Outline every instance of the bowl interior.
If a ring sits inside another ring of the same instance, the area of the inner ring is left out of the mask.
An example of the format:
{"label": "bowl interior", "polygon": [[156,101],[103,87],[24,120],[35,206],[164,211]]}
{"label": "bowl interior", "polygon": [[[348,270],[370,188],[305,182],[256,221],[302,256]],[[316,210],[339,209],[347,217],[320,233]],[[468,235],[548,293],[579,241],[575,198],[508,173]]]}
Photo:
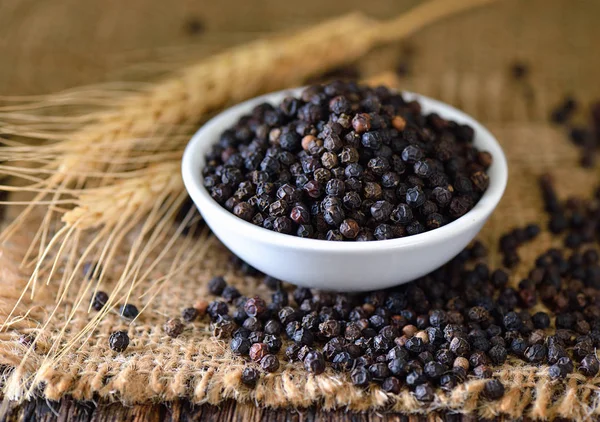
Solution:
{"label": "bowl interior", "polygon": [[474,145],[491,153],[493,157],[493,164],[488,170],[490,181],[489,187],[472,210],[458,219],[440,228],[416,235],[391,240],[364,242],[332,242],[321,240],[304,238],[278,233],[256,226],[237,217],[214,201],[203,185],[201,170],[205,164],[204,155],[213,144],[217,141],[224,130],[234,125],[242,115],[250,112],[255,105],[266,102],[276,105],[285,97],[289,95],[298,96],[303,88],[297,88],[273,93],[255,98],[225,110],[205,124],[192,138],[185,151],[182,163],[182,172],[185,186],[201,213],[207,211],[221,213],[219,223],[234,225],[236,229],[261,238],[264,241],[270,241],[302,249],[321,250],[333,253],[349,253],[359,251],[407,247],[418,243],[439,241],[451,237],[456,231],[486,219],[500,201],[507,183],[507,164],[505,156],[498,142],[488,130],[468,115],[446,104],[418,94],[403,91],[402,95],[408,100],[416,100],[420,102],[423,113],[435,112],[444,118],[472,126],[475,131]]}

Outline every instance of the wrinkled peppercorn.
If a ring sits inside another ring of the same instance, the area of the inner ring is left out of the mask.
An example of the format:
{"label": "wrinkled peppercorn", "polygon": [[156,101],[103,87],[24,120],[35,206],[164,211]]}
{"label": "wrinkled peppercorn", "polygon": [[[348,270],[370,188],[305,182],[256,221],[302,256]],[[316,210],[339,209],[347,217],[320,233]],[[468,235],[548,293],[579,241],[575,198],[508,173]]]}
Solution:
{"label": "wrinkled peppercorn", "polygon": [[275,355],[269,354],[264,356],[260,362],[261,369],[266,372],[273,373],[271,372],[276,372],[279,368],[280,364],[278,359]]}
{"label": "wrinkled peppercorn", "polygon": [[325,361],[322,353],[315,351],[311,351],[307,353],[304,359],[304,365],[307,372],[313,373],[317,375],[323,373],[325,369]]}
{"label": "wrinkled peppercorn", "polygon": [[109,299],[109,295],[102,291],[97,291],[93,297],[92,302],[92,308],[97,311],[99,311],[105,306]]}
{"label": "wrinkled peppercorn", "polygon": [[263,316],[267,310],[266,304],[262,298],[256,296],[247,300],[244,306],[245,313],[250,316],[259,318]]}
{"label": "wrinkled peppercorn", "polygon": [[499,380],[493,379],[485,383],[483,392],[484,396],[490,400],[497,400],[504,396],[505,388],[503,384]]}
{"label": "wrinkled peppercorn", "polygon": [[250,367],[246,367],[242,372],[241,378],[241,382],[245,385],[250,388],[254,388],[256,385],[260,376],[259,372],[254,368]]}
{"label": "wrinkled peppercorn", "polygon": [[129,337],[126,331],[117,331],[112,333],[109,337],[109,347],[113,350],[117,352],[122,352],[126,350],[129,345],[130,341]]}

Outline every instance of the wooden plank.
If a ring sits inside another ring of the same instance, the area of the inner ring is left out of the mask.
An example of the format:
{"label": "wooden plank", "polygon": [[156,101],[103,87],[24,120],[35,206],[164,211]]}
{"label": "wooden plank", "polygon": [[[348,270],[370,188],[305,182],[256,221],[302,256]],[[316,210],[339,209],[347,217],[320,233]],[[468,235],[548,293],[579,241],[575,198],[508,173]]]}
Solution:
{"label": "wooden plank", "polygon": [[[437,413],[425,416],[413,415],[408,416],[396,413],[363,412],[352,412],[341,409],[334,411],[327,411],[314,407],[303,409],[280,409],[260,408],[248,403],[240,403],[230,400],[218,406],[208,405],[194,405],[185,400],[158,404],[126,405],[102,401],[96,402],[79,402],[68,397],[58,402],[49,402],[43,399],[39,399],[22,403],[8,402],[6,414],[0,414],[0,421],[13,422],[65,422],[140,422],[144,421],[155,422],[188,422],[204,420],[212,422],[237,422],[254,421],[291,422],[336,422],[341,421],[364,422],[474,422],[478,418],[471,416]],[[504,418],[499,418],[495,420],[503,422]]]}

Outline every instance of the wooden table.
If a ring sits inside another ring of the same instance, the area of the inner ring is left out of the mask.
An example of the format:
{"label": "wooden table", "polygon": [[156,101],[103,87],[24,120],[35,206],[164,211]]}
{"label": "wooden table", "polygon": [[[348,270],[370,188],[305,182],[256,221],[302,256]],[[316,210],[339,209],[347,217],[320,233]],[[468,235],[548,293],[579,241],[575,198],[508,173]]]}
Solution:
{"label": "wooden table", "polygon": [[[360,10],[374,17],[384,18],[401,12],[416,4],[419,0],[346,0],[340,1],[304,0],[297,2],[274,0],[221,0],[217,1],[165,0],[7,0],[0,3],[0,95],[41,94],[84,84],[127,78],[145,79],[156,76],[224,47],[280,30],[288,30],[354,10]],[[409,42],[417,49],[411,71],[415,74],[425,72],[431,77],[447,77],[449,69],[453,75],[491,75],[509,71],[509,65],[516,60],[524,60],[538,76],[568,90],[589,87],[581,95],[599,95],[598,70],[579,59],[597,51],[595,44],[600,37],[597,17],[600,13],[600,2],[561,0],[531,0],[527,2],[504,0],[497,5],[452,18],[422,31]],[[53,403],[40,399],[22,404],[8,403],[4,409],[7,421],[54,420],[99,421],[177,420],[319,420],[473,420],[455,415],[430,415],[426,418],[377,413],[361,414],[342,411],[329,412],[313,408],[301,410],[289,409],[277,410],[261,409],[249,404],[226,403],[218,407],[207,405],[195,406],[186,401],[130,406],[104,402],[77,402],[69,398]],[[390,67],[395,67],[401,54],[399,46],[394,46],[389,58],[382,60]],[[358,64],[363,71],[375,73],[374,62],[363,61]],[[561,67],[552,66],[558,56],[561,60]]]}
{"label": "wooden table", "polygon": [[454,421],[472,422],[478,420],[474,417],[452,414],[436,414],[425,416],[411,416],[389,413],[382,414],[374,412],[366,413],[346,412],[342,410],[334,411],[325,411],[314,408],[281,410],[259,408],[253,405],[229,401],[218,407],[210,405],[195,406],[186,401],[132,406],[124,406],[118,403],[92,402],[78,402],[71,399],[65,399],[59,402],[50,402],[39,399],[21,405],[11,404],[6,415],[6,422],[43,421],[63,421],[110,422],[125,421],[129,422],[146,421],[184,421],[207,420],[212,422],[239,421],[273,421],[290,422],[313,421],[338,421],[347,420],[355,422],[375,421],[380,422],[409,422]]}

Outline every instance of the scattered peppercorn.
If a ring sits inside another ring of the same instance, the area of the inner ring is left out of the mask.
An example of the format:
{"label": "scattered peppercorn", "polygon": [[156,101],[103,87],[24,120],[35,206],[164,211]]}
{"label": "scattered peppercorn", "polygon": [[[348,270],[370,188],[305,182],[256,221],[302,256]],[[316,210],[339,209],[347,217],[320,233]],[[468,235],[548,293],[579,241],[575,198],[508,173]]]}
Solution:
{"label": "scattered peppercorn", "polygon": [[92,300],[92,308],[97,311],[99,311],[105,306],[109,299],[109,298],[108,294],[102,291],[97,291]]}
{"label": "scattered peppercorn", "polygon": [[505,391],[505,387],[499,380],[495,379],[491,379],[485,383],[483,392],[484,396],[490,400],[497,400],[504,396]]}
{"label": "scattered peppercorn", "polygon": [[246,367],[242,372],[241,379],[242,383],[248,387],[251,388],[255,388],[255,387],[260,376],[259,372],[254,368],[250,367]]}
{"label": "scattered peppercorn", "polygon": [[322,353],[317,351],[311,351],[304,357],[304,365],[307,372],[313,373],[318,375],[324,372],[325,368],[325,361]]}
{"label": "scattered peppercorn", "polygon": [[351,380],[354,385],[362,387],[367,386],[371,379],[369,371],[365,368],[361,366],[353,370],[351,374]]}
{"label": "scattered peppercorn", "polygon": [[247,314],[252,317],[256,317],[258,318],[265,314],[267,310],[266,304],[262,298],[256,296],[247,300],[244,306],[244,309]]}
{"label": "scattered peppercorn", "polygon": [[264,356],[260,362],[260,365],[263,370],[263,371],[268,372],[270,373],[275,372],[279,369],[280,364],[278,359],[275,355],[269,354]]}
{"label": "scattered peppercorn", "polygon": [[268,346],[266,344],[262,343],[254,343],[251,347],[249,351],[249,353],[250,359],[256,362],[260,362],[267,354],[269,354]]}
{"label": "scattered peppercorn", "polygon": [[109,340],[109,347],[113,350],[117,352],[122,352],[127,349],[130,341],[129,337],[126,331],[117,331],[110,334]]}
{"label": "scattered peppercorn", "polygon": [[136,306],[131,304],[126,304],[120,307],[120,314],[122,318],[129,319],[133,319],[137,317],[139,313],[139,312]]}
{"label": "scattered peppercorn", "polygon": [[579,366],[579,372],[589,377],[593,377],[593,376],[597,375],[600,369],[600,364],[595,354],[589,354],[583,358]]}
{"label": "scattered peppercorn", "polygon": [[164,324],[163,328],[166,334],[171,337],[174,338],[178,337],[183,331],[185,327],[182,323],[179,318],[174,318],[167,320],[168,321]]}
{"label": "scattered peppercorn", "polygon": [[197,309],[193,307],[183,308],[181,316],[184,321],[189,323],[194,321],[198,318],[199,313]]}
{"label": "scattered peppercorn", "polygon": [[580,161],[580,165],[584,168],[591,168],[595,166],[597,159],[597,155],[600,150],[600,121],[598,111],[600,108],[599,103],[592,104],[587,111],[589,114],[589,125],[585,126],[571,126],[570,121],[577,107],[577,103],[575,99],[571,97],[567,97],[551,112],[550,119],[553,123],[568,125],[568,134],[570,139],[575,146],[579,148],[581,156]]}
{"label": "scattered peppercorn", "polygon": [[195,16],[192,16],[187,19],[184,26],[184,30],[187,35],[197,35],[202,33],[205,29],[205,25],[203,21],[199,18]]}
{"label": "scattered peppercorn", "polygon": [[218,276],[211,279],[208,284],[208,292],[214,295],[221,295],[221,294],[227,285],[226,281],[225,280],[222,276]]}

